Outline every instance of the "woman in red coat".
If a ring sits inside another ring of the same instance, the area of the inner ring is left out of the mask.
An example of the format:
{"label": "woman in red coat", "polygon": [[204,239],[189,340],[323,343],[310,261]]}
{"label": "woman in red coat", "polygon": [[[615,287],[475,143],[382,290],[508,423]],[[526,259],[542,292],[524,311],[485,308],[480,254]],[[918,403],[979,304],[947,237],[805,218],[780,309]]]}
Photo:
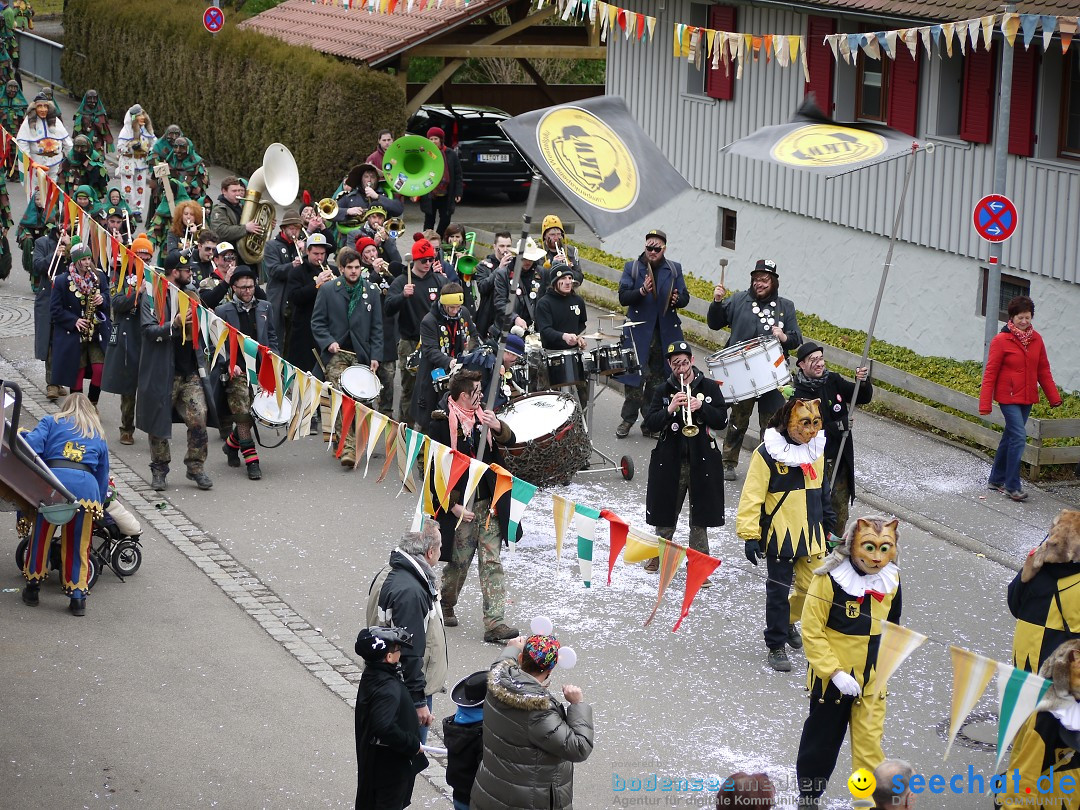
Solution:
{"label": "woman in red coat", "polygon": [[1031,325],[1034,309],[1032,298],[1019,295],[1010,301],[1007,310],[1010,319],[991,343],[981,387],[979,412],[983,415],[991,414],[993,398],[998,403],[1005,421],[1005,428],[995,456],[987,487],[1005,493],[1014,501],[1025,501],[1028,494],[1022,490],[1019,475],[1020,462],[1026,439],[1025,425],[1033,405],[1039,401],[1038,389],[1041,385],[1052,407],[1061,406],[1062,400],[1052,376],[1043,340]]}

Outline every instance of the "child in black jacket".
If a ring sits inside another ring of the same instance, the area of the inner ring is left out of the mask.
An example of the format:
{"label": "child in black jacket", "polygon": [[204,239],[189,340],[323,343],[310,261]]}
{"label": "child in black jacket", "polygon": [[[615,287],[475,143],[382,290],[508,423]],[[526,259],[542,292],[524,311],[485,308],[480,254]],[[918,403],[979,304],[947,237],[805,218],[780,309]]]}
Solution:
{"label": "child in black jacket", "polygon": [[487,690],[488,671],[484,670],[471,674],[457,683],[451,693],[451,699],[459,707],[455,715],[443,719],[443,736],[448,752],[446,775],[447,783],[453,788],[453,802],[455,810],[468,810],[473,782],[482,758],[483,748],[483,706]]}

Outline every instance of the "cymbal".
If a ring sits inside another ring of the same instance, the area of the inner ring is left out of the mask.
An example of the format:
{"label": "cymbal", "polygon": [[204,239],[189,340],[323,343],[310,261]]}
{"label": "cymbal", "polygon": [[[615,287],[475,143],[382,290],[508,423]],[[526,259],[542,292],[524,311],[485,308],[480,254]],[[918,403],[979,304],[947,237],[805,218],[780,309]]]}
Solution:
{"label": "cymbal", "polygon": [[610,336],[598,331],[592,334],[584,334],[579,337],[589,340],[602,340],[606,339]]}
{"label": "cymbal", "polygon": [[635,326],[644,324],[646,322],[640,322],[626,321],[620,325],[619,328],[633,327]]}

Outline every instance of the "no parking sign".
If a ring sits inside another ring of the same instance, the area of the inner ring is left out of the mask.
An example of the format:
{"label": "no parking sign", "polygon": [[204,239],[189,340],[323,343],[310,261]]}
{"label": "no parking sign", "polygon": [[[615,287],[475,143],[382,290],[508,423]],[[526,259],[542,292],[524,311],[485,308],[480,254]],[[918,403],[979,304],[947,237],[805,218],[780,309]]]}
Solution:
{"label": "no parking sign", "polygon": [[216,33],[222,29],[224,22],[224,17],[222,9],[212,6],[204,10],[203,19],[203,24],[207,31],[212,33]]}
{"label": "no parking sign", "polygon": [[983,239],[995,243],[1005,241],[1013,235],[1018,223],[1018,212],[1013,202],[1007,196],[996,194],[984,196],[976,205],[973,214],[973,224],[976,230]]}

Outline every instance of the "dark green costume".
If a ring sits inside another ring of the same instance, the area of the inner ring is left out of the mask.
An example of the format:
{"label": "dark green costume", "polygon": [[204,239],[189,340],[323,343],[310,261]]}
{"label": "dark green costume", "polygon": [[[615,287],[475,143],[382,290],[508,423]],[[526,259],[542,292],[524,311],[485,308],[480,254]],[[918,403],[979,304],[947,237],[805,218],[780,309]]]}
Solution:
{"label": "dark green costume", "polygon": [[[96,199],[103,197],[107,193],[108,177],[101,153],[91,147],[88,152],[79,153],[74,145],[65,155],[59,169],[58,184],[70,197],[79,186],[88,185],[94,189]],[[84,135],[79,137],[89,138]]]}
{"label": "dark green costume", "polygon": [[92,141],[94,148],[103,154],[113,150],[114,137],[111,131],[106,111],[95,90],[87,90],[73,119],[73,130],[72,135],[84,134]]}
{"label": "dark green costume", "polygon": [[[163,193],[161,199],[150,222],[150,230],[149,237],[155,246],[155,250],[162,250],[167,242],[167,234],[172,221],[172,215],[168,200]],[[191,200],[182,184],[175,178],[169,178],[172,185],[175,204]]]}

